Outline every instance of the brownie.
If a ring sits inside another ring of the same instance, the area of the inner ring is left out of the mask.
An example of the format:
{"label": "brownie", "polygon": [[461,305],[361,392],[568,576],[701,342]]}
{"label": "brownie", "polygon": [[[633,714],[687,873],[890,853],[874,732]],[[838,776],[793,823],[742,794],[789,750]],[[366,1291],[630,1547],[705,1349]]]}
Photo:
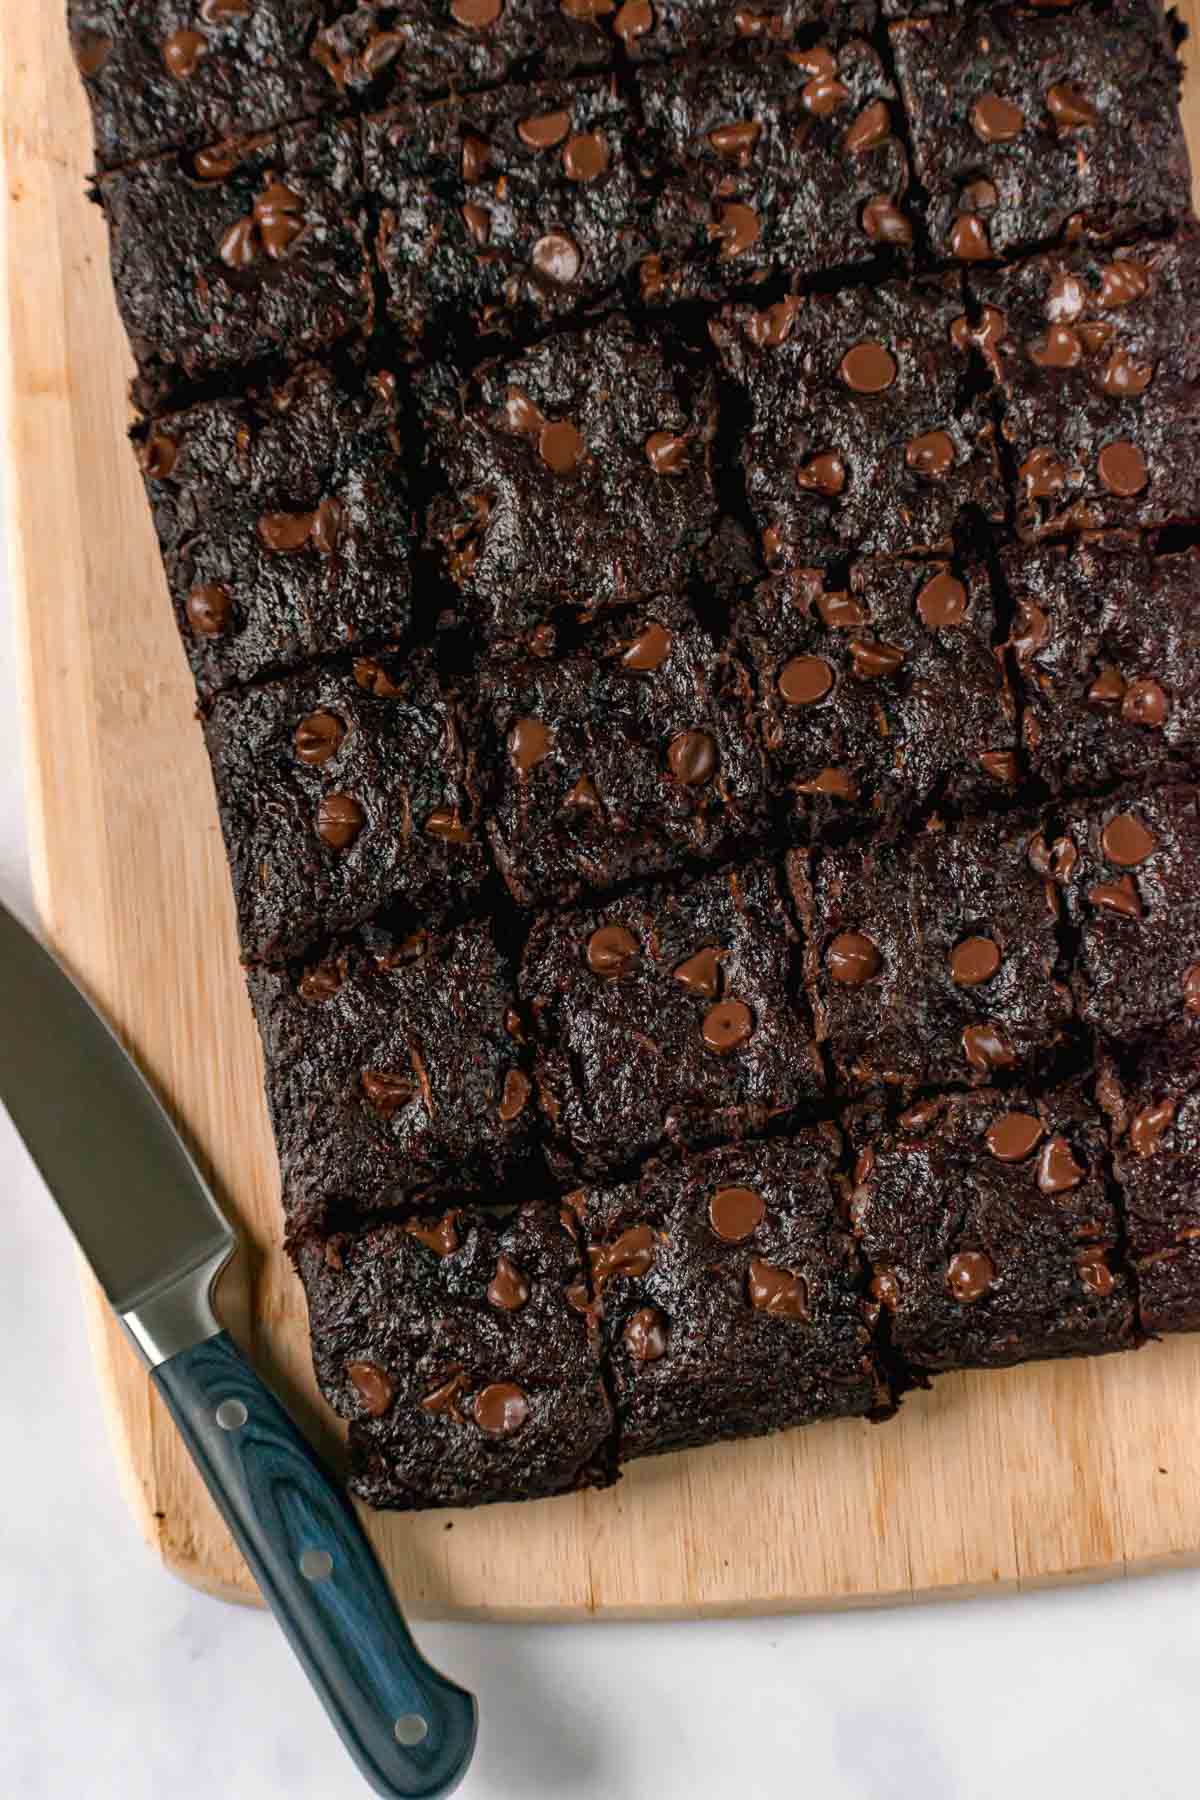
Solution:
{"label": "brownie", "polygon": [[[1112,1117],[1114,1170],[1120,1193],[1129,1259],[1136,1273],[1139,1317],[1143,1329],[1151,1333],[1200,1329],[1200,1062],[1194,1045],[1186,1048],[1168,1041],[1102,1070],[1097,1093]],[[1195,1011],[1200,1013],[1200,963],[1193,976]]]}
{"label": "brownie", "polygon": [[865,1296],[861,1263],[844,1219],[844,1196],[837,1172],[840,1134],[830,1125],[801,1132],[792,1139],[718,1149],[675,1162],[654,1163],[627,1185],[585,1189],[573,1198],[586,1238],[616,1413],[620,1459],[759,1434],[824,1418],[860,1416],[885,1405],[888,1397],[871,1353],[872,1307]]}
{"label": "brownie", "polygon": [[606,1485],[613,1479],[612,1414],[602,1377],[597,1329],[586,1311],[572,1306],[570,1297],[583,1278],[579,1251],[554,1203],[530,1201],[505,1220],[471,1209],[375,1226],[353,1237],[307,1238],[297,1248],[297,1261],[306,1291],[317,1378],[325,1399],[348,1424],[350,1487],[371,1506],[404,1509],[535,1498]]}
{"label": "brownie", "polygon": [[529,647],[562,606],[584,614],[683,588],[716,524],[716,496],[709,462],[717,411],[713,381],[680,361],[670,332],[636,328],[619,315],[602,324],[552,337],[515,356],[488,362],[458,391],[440,369],[431,372],[423,397],[432,440],[453,497],[432,509],[431,528],[471,621],[493,646]]}
{"label": "brownie", "polygon": [[821,1095],[823,1074],[798,980],[799,945],[770,864],[752,862],[737,872],[715,873],[676,888],[635,888],[601,905],[537,918],[528,939],[520,976],[521,994],[534,1023],[536,1079],[557,1169],[602,1174],[670,1142],[700,1144],[753,1132]]}
{"label": "brownie", "polygon": [[958,804],[991,800],[1009,790],[1016,776],[1014,708],[994,642],[997,631],[995,603],[986,569],[976,556],[947,561],[879,560],[854,563],[844,586],[835,586],[818,568],[792,570],[760,584],[738,613],[735,628],[755,671],[758,715],[772,784],[797,818],[820,830],[863,816],[892,831],[917,809],[940,800]]}
{"label": "brownie", "polygon": [[1195,295],[1200,289],[1200,232],[1190,226],[1166,241],[1141,241],[1108,253],[1082,247],[1029,259],[1015,268],[976,274],[971,283],[983,308],[981,330],[1003,394],[1002,426],[1017,470],[1017,526],[1024,538],[1106,526],[1150,526],[1200,520],[1200,345],[1195,328]]}
{"label": "brownie", "polygon": [[639,170],[635,118],[609,80],[505,89],[431,104],[422,102],[368,119],[363,127],[366,183],[381,208],[376,252],[386,280],[389,313],[408,339],[419,340],[428,330],[489,332],[531,326],[577,310],[615,291],[648,250],[649,197]]}
{"label": "brownie", "polygon": [[541,904],[678,866],[691,859],[718,860],[764,829],[767,821],[765,769],[753,722],[749,676],[727,652],[717,648],[685,606],[663,600],[601,618],[574,652],[551,661],[534,657],[489,665],[479,680],[479,747],[484,814],[495,858],[515,898],[524,905]]}
{"label": "brownie", "polygon": [[1031,849],[1035,864],[1056,885],[1075,940],[1072,981],[1079,1013],[1088,1024],[1121,1044],[1147,1041],[1169,1032],[1186,1038],[1198,1036],[1191,1004],[1194,965],[1200,962],[1200,790],[1188,783],[1174,783],[1158,788],[1127,787],[1106,799],[1082,802],[1050,815]]}
{"label": "brownie", "polygon": [[97,188],[109,222],[113,273],[118,304],[140,372],[139,401],[146,410],[158,405],[181,381],[211,378],[270,355],[294,361],[369,329],[374,304],[366,249],[359,132],[354,122],[329,119],[230,143],[203,166],[169,155],[104,176]]}
{"label": "brownie", "polygon": [[771,54],[742,64],[717,59],[641,71],[636,85],[645,129],[644,164],[657,190],[650,229],[652,254],[640,265],[641,298],[650,303],[721,299],[737,288],[776,278],[793,278],[837,268],[866,267],[887,247],[907,249],[913,233],[902,208],[908,176],[907,159],[893,119],[894,92],[875,49],[859,38]]}
{"label": "brownie", "polygon": [[284,1177],[284,1202],[291,1231],[368,1216],[432,1184],[462,1193],[482,1190],[488,1199],[544,1170],[536,1151],[529,1057],[516,1011],[513,968],[487,922],[439,937],[422,932],[404,940],[375,930],[333,947],[304,967],[252,968],[249,983],[265,1051],[267,1090]]}
{"label": "brownie", "polygon": [[67,0],[72,47],[92,109],[96,155],[102,169],[169,149],[192,150],[232,136],[265,130],[312,113],[336,101],[337,91],[327,72],[308,56],[309,41],[328,8],[324,0]]}
{"label": "brownie", "polygon": [[351,393],[329,371],[308,363],[290,378],[238,399],[211,400],[139,428],[135,436],[179,628],[203,703],[224,688],[288,668],[305,659],[383,637],[400,638],[410,626],[412,509],[398,440],[402,415],[390,382]]}
{"label": "brownie", "polygon": [[1015,609],[1011,640],[1022,683],[1022,738],[1030,767],[1055,792],[1092,790],[1139,775],[1195,772],[1200,762],[1200,550],[1155,555],[1145,540],[1132,533],[1112,533],[1034,549],[1007,547],[1000,560]]}
{"label": "brownie", "polygon": [[948,830],[935,824],[897,844],[881,840],[788,854],[788,874],[805,934],[805,972],[819,1040],[828,1044],[840,1085],[852,1090],[883,1084],[902,1090],[988,1080],[998,1071],[1044,1072],[1065,1039],[1072,1017],[1065,962],[1042,878],[1028,862],[1032,831],[1007,819],[983,818]]}
{"label": "brownie", "polygon": [[909,121],[916,174],[923,186],[930,246],[934,253],[970,261],[1003,255],[1062,236],[1108,241],[1139,229],[1157,229],[1191,209],[1188,158],[1178,112],[1180,69],[1158,0],[1107,0],[1061,10],[1002,4],[893,25],[891,39]]}
{"label": "brownie", "polygon": [[859,1152],[851,1214],[862,1250],[873,1268],[871,1291],[884,1308],[891,1348],[916,1372],[1010,1365],[1034,1359],[1099,1353],[1132,1347],[1135,1337],[1133,1293],[1116,1248],[1120,1228],[1105,1176],[1106,1132],[1101,1112],[1078,1088],[1068,1087],[1036,1096],[1016,1089],[944,1096],[921,1102],[889,1129],[871,1133]]}
{"label": "brownie", "polygon": [[714,66],[732,67],[758,50],[773,51],[777,46],[807,48],[823,37],[848,33],[864,36],[874,28],[878,14],[877,0],[762,0],[752,5],[730,6],[727,0],[652,0],[630,0],[616,14],[615,28],[627,55],[635,62],[648,63],[687,57],[712,56]]}
{"label": "brownie", "polygon": [[853,548],[861,555],[915,551],[950,551],[955,524],[967,506],[1001,517],[1003,499],[986,399],[967,379],[971,346],[952,327],[964,314],[961,286],[954,277],[910,284],[892,283],[786,300],[758,312],[748,307],[728,308],[711,327],[724,363],[740,390],[746,428],[739,447],[749,502],[768,562],[796,565]]}

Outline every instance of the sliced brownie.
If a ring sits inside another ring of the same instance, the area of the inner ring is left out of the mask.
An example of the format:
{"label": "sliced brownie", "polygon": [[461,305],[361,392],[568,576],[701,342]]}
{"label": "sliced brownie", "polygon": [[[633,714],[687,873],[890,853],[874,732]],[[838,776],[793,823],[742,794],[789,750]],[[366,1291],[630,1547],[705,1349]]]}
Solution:
{"label": "sliced brownie", "polygon": [[[1194,1048],[1166,1042],[1105,1068],[1097,1090],[1113,1120],[1115,1170],[1124,1215],[1130,1261],[1136,1271],[1140,1322],[1151,1333],[1200,1329],[1200,1061]],[[1191,1013],[1200,1013],[1200,965],[1191,971]]]}

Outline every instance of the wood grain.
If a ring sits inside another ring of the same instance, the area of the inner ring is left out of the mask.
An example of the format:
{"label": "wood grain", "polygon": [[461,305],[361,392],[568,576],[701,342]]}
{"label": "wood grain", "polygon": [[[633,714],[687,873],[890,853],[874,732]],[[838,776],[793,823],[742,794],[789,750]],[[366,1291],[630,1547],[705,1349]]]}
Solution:
{"label": "wood grain", "polygon": [[[85,111],[55,0],[8,6],[0,42],[3,134],[5,471],[25,686],[37,899],[49,938],[111,1015],[183,1126],[244,1233],[247,1246],[220,1298],[227,1323],[319,1440],[337,1452],[337,1433],[312,1384],[301,1293],[280,1250],[276,1166],[261,1094],[258,1048],[237,962],[231,900],[209,777],[140,482],[126,446],[128,357],[111,298],[102,217],[83,197],[89,147]],[[404,1603],[415,1616],[572,1618],[584,1615],[730,1614],[936,1597],[1110,1575],[1200,1559],[1200,1341],[1176,1340],[1121,1359],[945,1379],[884,1430],[855,1422],[636,1465],[614,1492],[532,1505],[365,1521]],[[213,1592],[248,1600],[255,1590],[158,1397],[88,1283],[92,1340],[119,1461],[142,1531],[169,1569]],[[1187,114],[1194,159],[1200,166],[1200,78],[1189,84]]]}

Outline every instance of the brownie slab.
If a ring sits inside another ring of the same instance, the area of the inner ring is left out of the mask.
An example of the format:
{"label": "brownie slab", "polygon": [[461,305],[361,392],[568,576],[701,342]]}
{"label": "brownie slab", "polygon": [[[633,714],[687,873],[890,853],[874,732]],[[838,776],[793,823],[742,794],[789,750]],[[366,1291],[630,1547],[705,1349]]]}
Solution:
{"label": "brownie slab", "polygon": [[1085,235],[1103,242],[1139,229],[1158,229],[1191,208],[1188,158],[1178,113],[1180,69],[1158,0],[1107,0],[1060,9],[997,5],[896,24],[890,34],[911,132],[915,171],[925,190],[928,236],[933,254],[973,261],[1011,253],[1059,237]]}
{"label": "brownie slab", "polygon": [[720,860],[766,828],[767,800],[765,769],[753,722],[749,677],[732,656],[715,645],[683,604],[662,600],[598,620],[569,655],[491,663],[480,676],[478,734],[483,808],[493,852],[513,896],[524,905],[542,904],[698,860]]}
{"label": "brownie slab", "polygon": [[750,505],[768,563],[796,566],[853,548],[859,555],[951,550],[955,524],[968,505],[998,518],[1004,510],[992,429],[983,396],[965,383],[971,346],[951,329],[964,312],[961,287],[953,277],[793,298],[757,312],[747,306],[728,309],[711,327],[727,371],[740,386],[746,418],[740,453]]}
{"label": "brownie slab", "polygon": [[152,410],[179,382],[225,375],[253,360],[273,356],[295,361],[369,329],[373,302],[365,241],[359,131],[354,122],[328,119],[230,143],[202,167],[170,155],[104,176],[97,188],[109,222],[116,298],[142,378],[136,393],[143,410]]}
{"label": "brownie slab", "polygon": [[429,922],[478,901],[488,869],[473,788],[473,767],[456,706],[443,696],[429,667],[380,656],[325,664],[307,673],[220,697],[206,720],[206,734],[232,874],[243,953],[250,960],[297,955],[316,939],[354,926],[388,902],[416,917]]}
{"label": "brownie slab", "polygon": [[338,93],[327,71],[308,56],[309,40],[328,9],[323,0],[67,0],[72,49],[91,105],[98,164],[105,169],[168,149],[193,150],[229,137],[269,129],[335,103]]}
{"label": "brownie slab", "polygon": [[1104,1178],[1106,1133],[1101,1113],[1081,1092],[1068,1088],[1035,1096],[1016,1090],[945,1096],[918,1104],[892,1128],[869,1134],[862,1143],[850,1211],[860,1244],[873,1269],[872,1292],[887,1311],[891,1347],[916,1371],[1006,1366],[1028,1360],[1129,1349],[1135,1343],[1133,1293],[1115,1250],[1119,1226]]}
{"label": "brownie slab", "polygon": [[833,586],[820,569],[797,569],[762,582],[737,613],[736,633],[755,672],[758,716],[771,782],[796,817],[819,831],[864,816],[892,831],[917,808],[940,799],[959,804],[993,800],[1016,780],[1014,707],[994,644],[997,629],[995,604],[986,569],[977,557],[944,562],[872,561],[853,564],[845,587]]}
{"label": "brownie slab", "polygon": [[858,1255],[845,1223],[837,1173],[839,1134],[829,1126],[800,1133],[793,1139],[727,1148],[650,1166],[635,1183],[586,1189],[572,1198],[585,1234],[615,1405],[620,1459],[750,1436],[820,1419],[864,1415],[886,1404],[887,1394],[871,1354],[872,1307],[866,1298]]}
{"label": "brownie slab", "polygon": [[1047,904],[1043,880],[1028,862],[1032,831],[1007,820],[983,819],[950,829],[931,827],[899,843],[880,841],[789,853],[788,874],[805,934],[806,979],[819,1039],[828,1043],[841,1086],[851,1090],[882,1085],[899,1089],[988,1081],[997,1071],[1042,1071],[1051,1063],[1071,1024],[1072,1010],[1054,912]]}
{"label": "brownie slab", "polygon": [[398,443],[402,414],[388,381],[352,394],[328,371],[309,363],[289,379],[242,398],[208,401],[138,429],[135,438],[181,635],[203,703],[222,689],[367,640],[402,637],[411,623],[412,506]]}
{"label": "brownie slab", "polygon": [[1145,540],[1132,533],[1112,533],[1039,548],[1006,547],[1000,559],[1015,609],[1011,640],[1021,677],[1022,739],[1029,766],[1055,793],[1087,791],[1137,776],[1193,772],[1200,763],[1200,554],[1195,549],[1156,556]]}
{"label": "brownie slab", "polygon": [[1015,268],[974,274],[970,280],[983,310],[983,334],[1003,397],[1002,424],[1017,471],[1017,525],[1024,538],[1101,527],[1142,527],[1200,520],[1200,346],[1192,319],[1200,275],[1200,233],[1189,226],[1167,241],[1141,241],[1108,253],[1084,247],[1029,259]]}
{"label": "brownie slab", "polygon": [[1056,884],[1076,940],[1071,983],[1082,1019],[1118,1043],[1133,1043],[1165,1033],[1193,1036],[1196,1022],[1190,1006],[1192,968],[1200,959],[1200,793],[1193,784],[1173,783],[1156,789],[1131,786],[1108,798],[1067,807],[1048,819],[1043,834],[1031,845],[1035,864]]}
{"label": "brownie slab", "polygon": [[284,1177],[284,1201],[290,1230],[368,1216],[434,1183],[465,1194],[482,1188],[490,1200],[514,1182],[536,1176],[543,1167],[534,1149],[532,1086],[516,1013],[513,969],[486,922],[439,938],[422,933],[406,940],[371,931],[299,967],[250,970],[250,987],[265,1051],[267,1090]]}
{"label": "brownie slab", "polygon": [[[1139,1320],[1144,1330],[1153,1333],[1200,1329],[1200,1063],[1194,1047],[1165,1044],[1105,1069],[1098,1084],[1098,1096],[1111,1115],[1114,1136],[1113,1159],[1125,1223],[1129,1257],[1137,1278]],[[1200,968],[1198,964],[1194,980],[1196,1011],[1200,1011]]]}
{"label": "brownie slab", "polygon": [[649,304],[718,299],[754,283],[869,265],[885,248],[906,249],[912,230],[903,211],[909,165],[893,119],[894,92],[875,50],[861,39],[839,37],[803,50],[775,51],[744,63],[712,59],[642,71],[636,85],[644,128],[643,163],[654,190],[650,256],[640,264],[640,296]]}
{"label": "brownie slab", "polygon": [[669,333],[637,329],[618,316],[602,325],[553,337],[516,356],[483,365],[461,392],[438,370],[430,377],[424,400],[435,454],[440,460],[453,497],[432,509],[432,533],[460,590],[466,617],[493,646],[528,647],[561,607],[584,613],[683,589],[716,525],[716,499],[709,463],[716,411],[713,382],[680,363]]}
{"label": "brownie slab", "polygon": [[567,1298],[582,1280],[579,1252],[554,1203],[528,1202],[506,1221],[468,1209],[374,1227],[358,1235],[303,1240],[296,1259],[305,1286],[318,1382],[327,1401],[349,1424],[350,1487],[373,1507],[404,1509],[535,1498],[606,1485],[613,1479],[612,1415],[601,1375],[597,1329]]}
{"label": "brownie slab", "polygon": [[738,871],[711,875],[676,889],[635,889],[603,905],[539,918],[530,931],[519,984],[534,1027],[536,1079],[557,1168],[600,1175],[669,1142],[702,1143],[741,1135],[819,1097],[824,1079],[797,979],[798,945],[770,864],[752,863]]}

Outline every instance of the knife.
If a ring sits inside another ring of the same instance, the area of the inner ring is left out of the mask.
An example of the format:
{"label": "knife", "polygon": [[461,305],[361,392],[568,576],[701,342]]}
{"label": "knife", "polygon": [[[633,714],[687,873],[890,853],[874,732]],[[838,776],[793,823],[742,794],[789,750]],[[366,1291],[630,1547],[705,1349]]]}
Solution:
{"label": "knife", "polygon": [[375,1793],[404,1800],[436,1800],[456,1787],[473,1755],[477,1721],[476,1700],[421,1658],[353,1509],[284,1409],[256,1375],[214,1315],[211,1291],[237,1240],[164,1110],[112,1031],[49,953],[0,904],[0,1096],[117,1316],[142,1357],[226,1523],[346,1746]]}

